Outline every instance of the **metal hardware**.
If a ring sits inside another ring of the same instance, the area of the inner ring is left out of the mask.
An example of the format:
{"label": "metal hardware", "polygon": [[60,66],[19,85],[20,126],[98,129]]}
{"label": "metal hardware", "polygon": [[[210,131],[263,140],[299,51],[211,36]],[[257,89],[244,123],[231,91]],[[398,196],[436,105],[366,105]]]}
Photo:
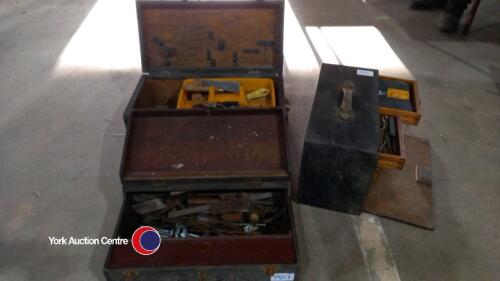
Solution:
{"label": "metal hardware", "polygon": [[416,182],[424,184],[430,186],[432,186],[432,170],[430,166],[422,166],[416,165],[415,168]]}
{"label": "metal hardware", "polygon": [[391,116],[383,115],[380,119],[380,125],[379,146],[378,151],[383,153],[394,154],[399,154],[398,150],[397,139],[397,127],[395,119]]}
{"label": "metal hardware", "polygon": [[133,281],[137,275],[138,274],[134,271],[128,271],[123,274],[123,280],[126,281]]}
{"label": "metal hardware", "polygon": [[247,48],[249,49],[243,49],[242,53],[243,52],[245,54],[259,54],[260,52],[260,50],[258,49],[253,49]]}
{"label": "metal hardware", "polygon": [[207,280],[207,276],[206,272],[200,272],[199,275],[199,281],[205,281]]}

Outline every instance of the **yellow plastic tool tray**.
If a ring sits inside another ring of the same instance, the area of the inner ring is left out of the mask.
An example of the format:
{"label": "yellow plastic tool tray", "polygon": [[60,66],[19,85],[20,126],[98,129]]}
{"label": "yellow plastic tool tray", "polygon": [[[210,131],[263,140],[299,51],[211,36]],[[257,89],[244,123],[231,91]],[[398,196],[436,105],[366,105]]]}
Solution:
{"label": "yellow plastic tool tray", "polygon": [[211,107],[213,108],[236,107],[269,108],[276,107],[276,97],[274,83],[272,79],[262,78],[212,78],[208,79],[188,79],[184,80],[179,94],[177,105],[177,109],[185,109]]}

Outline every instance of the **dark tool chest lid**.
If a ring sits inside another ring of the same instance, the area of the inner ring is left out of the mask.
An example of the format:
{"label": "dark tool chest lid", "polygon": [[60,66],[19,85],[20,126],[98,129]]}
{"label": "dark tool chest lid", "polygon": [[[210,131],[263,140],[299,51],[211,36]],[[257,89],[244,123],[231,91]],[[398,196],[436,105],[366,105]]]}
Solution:
{"label": "dark tool chest lid", "polygon": [[138,20],[143,72],[158,76],[193,75],[206,73],[225,75],[252,74],[271,74],[282,73],[283,59],[283,21],[284,8],[283,1],[144,1],[138,0],[137,5]]}
{"label": "dark tool chest lid", "polygon": [[374,70],[335,65],[323,64],[321,70],[316,93],[309,121],[303,149],[298,198],[300,203],[356,214],[360,212],[376,166],[379,136],[378,89],[378,72]]}
{"label": "dark tool chest lid", "polygon": [[[312,111],[306,136],[306,141],[320,143],[349,148],[376,154],[378,147],[378,84],[378,70],[366,69],[337,65],[323,64],[321,70]],[[341,108],[341,101],[344,89],[349,87],[352,89],[351,108],[349,118],[343,118],[340,116]]]}
{"label": "dark tool chest lid", "polygon": [[[282,108],[263,110],[180,110],[158,111],[134,111],[127,133],[121,168],[121,176],[123,184],[154,183],[165,185],[174,184],[194,184],[198,182],[215,183],[211,189],[222,188],[217,184],[227,182],[288,182],[289,175]],[[251,188],[259,188],[259,185]]]}

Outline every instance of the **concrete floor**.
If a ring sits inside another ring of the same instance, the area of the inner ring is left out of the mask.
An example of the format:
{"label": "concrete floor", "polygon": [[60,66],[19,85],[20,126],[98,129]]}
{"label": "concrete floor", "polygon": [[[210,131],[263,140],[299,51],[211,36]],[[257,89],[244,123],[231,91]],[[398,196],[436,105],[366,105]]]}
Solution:
{"label": "concrete floor", "polygon": [[[129,0],[44,0],[0,0],[0,179],[0,280],[104,280],[101,271],[107,249],[103,247],[55,247],[49,245],[48,236],[111,236],[122,199],[118,175],[124,131],[121,114],[140,75],[136,29],[130,24],[135,17]],[[399,58],[418,81],[421,89],[424,115],[418,127],[408,127],[407,132],[431,140],[433,155],[436,230],[432,232],[384,219],[368,216],[356,217],[296,204],[302,253],[306,262],[303,280],[323,281],[330,280],[497,280],[500,275],[500,149],[500,42],[499,1],[484,0],[469,37],[441,35],[435,28],[438,12],[417,13],[406,9],[409,1],[393,0],[310,0],[306,1],[290,0],[299,27],[344,26],[375,26],[383,35]],[[286,49],[286,93],[290,101],[290,138],[294,163],[299,159],[306,121],[315,87],[321,55],[316,54],[306,38],[305,42],[289,40]],[[362,231],[367,223],[373,225],[367,239]],[[307,58],[307,54],[314,56],[310,61],[295,62],[296,57]],[[301,27],[293,33],[300,37]],[[298,169],[295,163],[293,168],[295,177]]]}

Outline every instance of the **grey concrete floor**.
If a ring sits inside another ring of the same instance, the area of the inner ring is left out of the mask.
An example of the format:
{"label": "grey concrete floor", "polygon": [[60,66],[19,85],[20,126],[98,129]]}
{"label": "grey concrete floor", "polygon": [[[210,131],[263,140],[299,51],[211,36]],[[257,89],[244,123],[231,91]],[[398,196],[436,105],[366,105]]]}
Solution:
{"label": "grey concrete floor", "polygon": [[[134,20],[134,14],[121,9],[131,1],[101,0],[101,13],[95,13],[95,0],[0,0],[0,179],[0,280],[104,280],[101,271],[107,248],[102,246],[57,247],[49,245],[48,236],[111,236],[122,200],[118,175],[124,131],[121,114],[139,78],[137,42],[120,40],[137,37],[136,30],[123,23],[119,15],[128,14],[128,23]],[[356,217],[296,204],[302,253],[306,262],[303,280],[323,281],[332,280],[498,280],[500,273],[500,150],[500,3],[495,0],[484,0],[469,36],[444,35],[435,30],[438,11],[424,13],[407,10],[408,1],[394,0],[292,0],[290,4],[300,26],[376,26],[420,84],[424,114],[419,126],[406,128],[409,133],[428,139],[432,142],[436,230],[432,232],[384,219],[378,220],[386,258],[381,267],[390,267],[394,275],[380,275],[375,260],[366,254],[359,228],[365,217]],[[308,113],[314,92],[321,57],[311,48],[317,61],[295,65],[289,55],[286,64],[286,93],[290,100],[290,138],[295,177]],[[90,20],[101,20],[97,26],[90,23],[80,26],[92,10],[94,14]],[[85,27],[92,31],[77,40],[73,35]],[[91,44],[80,48],[80,52],[67,50],[90,40]],[[112,29],[106,36],[97,36],[98,31],[107,27]],[[73,52],[73,58],[64,59],[63,52]],[[113,27],[129,29],[113,32]]]}

